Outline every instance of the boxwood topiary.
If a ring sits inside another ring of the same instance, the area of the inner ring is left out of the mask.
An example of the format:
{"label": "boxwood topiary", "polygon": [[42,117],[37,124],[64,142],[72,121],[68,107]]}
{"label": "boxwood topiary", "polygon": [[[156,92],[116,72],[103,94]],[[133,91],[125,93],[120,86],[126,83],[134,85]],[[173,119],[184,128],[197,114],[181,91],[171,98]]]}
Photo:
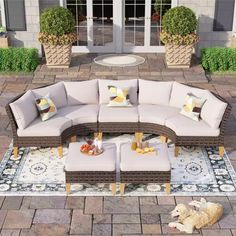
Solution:
{"label": "boxwood topiary", "polygon": [[40,18],[40,22],[41,32],[50,35],[60,36],[74,32],[75,28],[75,22],[72,13],[67,9],[63,7],[53,7],[47,9],[41,14]]}
{"label": "boxwood topiary", "polygon": [[183,6],[179,6],[171,9],[167,11],[162,20],[163,31],[171,35],[176,35],[185,36],[192,33],[196,30],[197,26],[197,19],[195,14],[192,10],[188,8]]}

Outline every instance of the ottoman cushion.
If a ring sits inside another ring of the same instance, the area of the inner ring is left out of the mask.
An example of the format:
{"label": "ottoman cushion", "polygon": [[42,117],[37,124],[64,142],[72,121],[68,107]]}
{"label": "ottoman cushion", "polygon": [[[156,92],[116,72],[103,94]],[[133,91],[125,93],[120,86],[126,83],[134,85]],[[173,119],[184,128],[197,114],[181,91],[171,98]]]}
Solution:
{"label": "ottoman cushion", "polygon": [[168,153],[167,144],[162,144],[152,145],[158,148],[158,155],[156,155],[156,152],[147,154],[137,154],[135,151],[131,150],[131,146],[130,142],[125,144],[121,145],[121,160],[120,167],[121,171],[170,171],[171,166],[170,165],[169,157]]}
{"label": "ottoman cushion", "polygon": [[116,151],[116,145],[111,143],[105,143],[103,144],[104,152],[101,154],[97,156],[91,156],[84,154],[80,152],[80,148],[83,143],[70,143],[69,148],[68,155],[65,162],[65,170],[68,171],[115,171]]}

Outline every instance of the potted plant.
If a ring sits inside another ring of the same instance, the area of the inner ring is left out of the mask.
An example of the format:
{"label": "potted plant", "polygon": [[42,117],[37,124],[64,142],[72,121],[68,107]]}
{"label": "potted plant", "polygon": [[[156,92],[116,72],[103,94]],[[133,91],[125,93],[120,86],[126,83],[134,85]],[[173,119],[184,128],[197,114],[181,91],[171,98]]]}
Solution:
{"label": "potted plant", "polygon": [[41,15],[40,18],[40,23],[41,31],[39,35],[39,42],[43,44],[44,49],[46,57],[46,63],[48,67],[59,68],[68,68],[70,64],[71,58],[72,47],[72,43],[77,40],[77,36],[75,33],[75,24],[74,19],[72,13],[68,9],[61,7],[54,7],[46,9]]}
{"label": "potted plant", "polygon": [[167,11],[165,15],[163,16],[162,25],[163,26],[162,31],[160,35],[161,41],[165,44],[166,54],[166,63],[169,68],[189,68],[191,63],[191,59],[194,45],[198,42],[199,38],[195,33],[197,26],[197,19],[195,14],[192,10],[188,8],[183,6],[179,6],[171,9]]}
{"label": "potted plant", "polygon": [[8,35],[5,27],[1,26],[0,29],[0,48],[7,48],[8,46]]}

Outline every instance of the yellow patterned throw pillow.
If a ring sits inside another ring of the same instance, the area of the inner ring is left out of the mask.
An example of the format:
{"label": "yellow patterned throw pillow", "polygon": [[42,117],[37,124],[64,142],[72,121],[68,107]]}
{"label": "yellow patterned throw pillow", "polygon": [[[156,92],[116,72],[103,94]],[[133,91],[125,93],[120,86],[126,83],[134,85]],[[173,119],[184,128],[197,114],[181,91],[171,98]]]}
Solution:
{"label": "yellow patterned throw pillow", "polygon": [[109,102],[108,106],[115,107],[128,107],[132,106],[130,102],[129,95],[129,88],[121,88],[114,86],[108,86],[109,94],[110,98],[110,102]]}
{"label": "yellow patterned throw pillow", "polygon": [[200,116],[202,107],[204,104],[206,100],[202,98],[200,98],[190,93],[188,93],[185,99],[185,103],[182,108],[180,113],[196,121],[198,121],[200,120]]}
{"label": "yellow patterned throw pillow", "polygon": [[57,113],[57,109],[55,105],[51,99],[47,96],[45,97],[44,97],[36,99],[36,105],[41,117],[42,121],[45,121],[52,117]]}

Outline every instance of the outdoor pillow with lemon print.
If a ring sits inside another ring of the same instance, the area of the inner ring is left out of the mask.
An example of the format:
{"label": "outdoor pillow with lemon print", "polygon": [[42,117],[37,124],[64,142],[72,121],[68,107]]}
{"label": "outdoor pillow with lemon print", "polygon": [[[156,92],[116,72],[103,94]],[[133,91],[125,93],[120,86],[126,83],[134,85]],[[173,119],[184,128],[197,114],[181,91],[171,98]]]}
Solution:
{"label": "outdoor pillow with lemon print", "polygon": [[132,106],[130,102],[129,95],[129,88],[122,88],[114,86],[108,86],[109,93],[110,99],[108,106],[115,107],[128,107]]}

